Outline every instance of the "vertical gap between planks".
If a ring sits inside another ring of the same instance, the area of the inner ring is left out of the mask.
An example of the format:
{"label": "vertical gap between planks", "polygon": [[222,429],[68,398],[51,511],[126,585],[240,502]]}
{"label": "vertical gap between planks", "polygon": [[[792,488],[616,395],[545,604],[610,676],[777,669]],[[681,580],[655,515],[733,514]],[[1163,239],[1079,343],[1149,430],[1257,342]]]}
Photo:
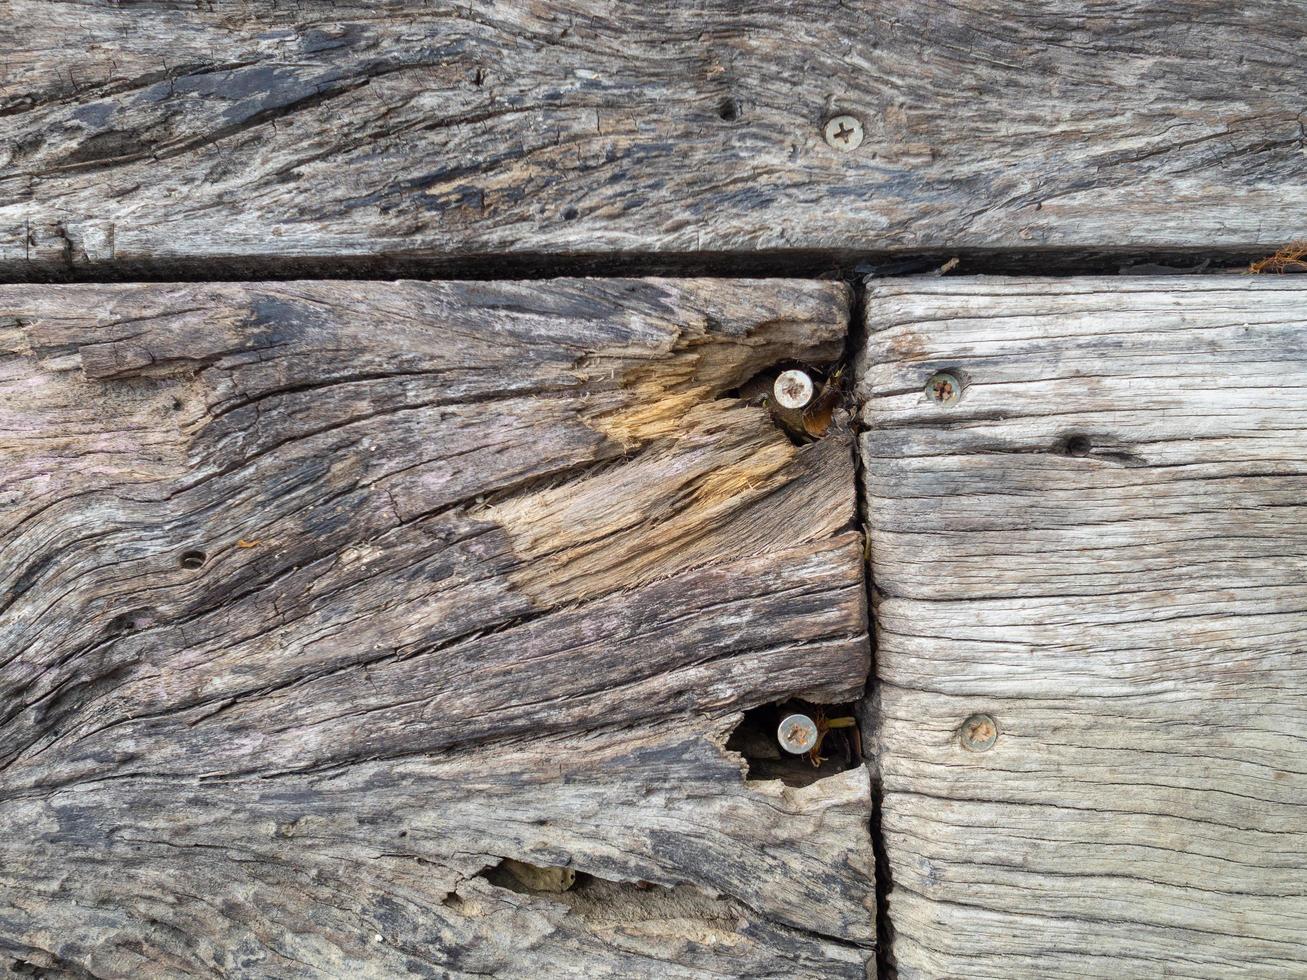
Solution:
{"label": "vertical gap between planks", "polygon": [[[889,915],[890,870],[881,825],[883,791],[881,783],[878,746],[879,712],[879,691],[876,684],[877,664],[875,602],[875,588],[869,559],[872,529],[866,496],[863,492],[865,462],[861,448],[862,424],[860,406],[854,405],[855,503],[856,511],[864,542],[863,573],[867,599],[868,634],[871,656],[863,697],[858,709],[859,725],[862,733],[864,762],[870,779],[871,810],[868,827],[874,855],[874,887],[876,915],[876,976],[881,980],[892,980],[896,975],[892,944],[892,925]],[[858,391],[860,355],[866,344],[866,308],[868,293],[866,278],[859,276],[848,280],[853,298],[850,309],[844,359],[849,375],[851,390]]]}

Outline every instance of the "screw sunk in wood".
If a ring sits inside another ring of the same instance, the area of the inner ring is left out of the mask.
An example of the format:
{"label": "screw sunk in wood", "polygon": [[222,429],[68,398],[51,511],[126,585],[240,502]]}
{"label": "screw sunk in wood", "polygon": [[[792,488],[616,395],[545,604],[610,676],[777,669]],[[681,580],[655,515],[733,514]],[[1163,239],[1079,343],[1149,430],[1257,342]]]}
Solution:
{"label": "screw sunk in wood", "polygon": [[987,714],[980,713],[969,716],[963,723],[959,730],[959,736],[962,746],[969,751],[978,752],[985,752],[992,748],[996,742],[998,735],[998,727],[994,718]]}
{"label": "screw sunk in wood", "polygon": [[773,394],[777,403],[784,408],[794,410],[803,408],[811,402],[814,394],[813,382],[806,372],[796,369],[784,370],[777,378],[773,386]]}
{"label": "screw sunk in wood", "polygon": [[925,389],[926,396],[933,402],[942,407],[948,408],[957,404],[962,395],[962,386],[959,380],[955,375],[945,372],[940,372],[932,376],[927,383]]}
{"label": "screw sunk in wood", "polygon": [[827,144],[833,148],[844,151],[851,151],[860,146],[864,138],[864,132],[862,124],[856,117],[845,114],[832,117],[826,121],[823,131],[824,138]]}
{"label": "screw sunk in wood", "polygon": [[807,715],[796,713],[785,717],[778,727],[777,735],[780,745],[785,751],[795,755],[806,753],[816,746],[818,739],[818,729],[816,723]]}

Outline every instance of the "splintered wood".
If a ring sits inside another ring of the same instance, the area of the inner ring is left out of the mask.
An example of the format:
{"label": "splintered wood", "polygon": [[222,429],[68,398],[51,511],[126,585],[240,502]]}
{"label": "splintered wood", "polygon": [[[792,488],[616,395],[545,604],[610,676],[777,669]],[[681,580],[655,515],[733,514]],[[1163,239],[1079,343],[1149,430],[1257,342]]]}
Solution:
{"label": "splintered wood", "polygon": [[[899,977],[1290,977],[1307,973],[1307,506],[1307,289],[1290,282],[1223,277],[1194,279],[942,280],[874,284],[869,293],[861,384],[868,430],[863,437],[877,628],[878,751],[884,791],[882,822],[891,880],[888,905]],[[941,370],[962,380],[962,396],[951,408],[938,405],[924,389]]]}
{"label": "splintered wood", "polygon": [[821,441],[796,446],[763,409],[731,393],[776,363],[830,364],[842,352],[850,295],[841,283],[614,280],[516,283],[311,283],[0,288],[0,581],[4,582],[0,687],[0,946],[13,970],[74,976],[792,976],[865,978],[875,942],[868,773],[857,767],[799,787],[744,778],[744,760],[724,746],[744,710],[793,696],[838,703],[860,697],[870,663],[848,416]]}

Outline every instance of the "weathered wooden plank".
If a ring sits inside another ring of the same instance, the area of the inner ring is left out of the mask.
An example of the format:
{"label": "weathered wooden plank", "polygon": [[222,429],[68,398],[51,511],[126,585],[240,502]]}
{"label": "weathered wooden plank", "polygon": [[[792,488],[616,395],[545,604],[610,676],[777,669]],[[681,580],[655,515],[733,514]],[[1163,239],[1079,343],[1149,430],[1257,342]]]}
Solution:
{"label": "weathered wooden plank", "polygon": [[745,709],[792,696],[837,703],[859,697],[870,665],[848,417],[820,441],[796,446],[765,410],[730,393],[776,363],[828,364],[840,355],[850,299],[842,284],[756,281],[561,280],[541,283],[343,283],[6,287],[0,291],[0,582],[5,583],[0,683],[0,947],[13,967],[83,975],[382,976],[865,976],[874,941],[869,779],[860,766],[801,785],[745,779],[744,760],[724,745]]}
{"label": "weathered wooden plank", "polygon": [[[901,977],[1286,977],[1307,973],[1307,773],[1301,761],[1307,741],[1307,289],[1280,281],[1222,277],[1188,281],[1112,279],[919,280],[872,285],[861,384],[869,430],[863,438],[878,635],[879,758],[884,786],[883,825],[892,881],[887,905]],[[939,370],[955,374],[966,387],[959,403],[942,408],[922,392]],[[966,727],[978,713],[995,719],[998,740],[984,751],[985,730]]]}
{"label": "weathered wooden plank", "polygon": [[[1062,0],[1024,9],[1002,0],[906,4],[884,0],[682,4],[677,2],[403,3],[82,4],[6,0],[0,20],[0,269],[125,266],[215,258],[318,258],[792,250],[1103,248],[1259,249],[1301,236],[1307,181],[1302,105],[1284,93],[1302,90],[1307,11],[1295,0],[1269,0],[1237,11],[1204,0],[1130,1],[1099,10]],[[828,146],[823,128],[838,113],[856,116],[866,136],[855,150]]]}

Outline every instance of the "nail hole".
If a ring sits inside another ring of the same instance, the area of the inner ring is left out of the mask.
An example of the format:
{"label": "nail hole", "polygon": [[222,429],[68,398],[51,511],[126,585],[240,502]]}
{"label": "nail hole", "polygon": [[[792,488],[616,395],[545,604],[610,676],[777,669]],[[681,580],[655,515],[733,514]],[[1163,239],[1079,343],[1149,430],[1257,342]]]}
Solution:
{"label": "nail hole", "polygon": [[734,98],[726,98],[718,105],[718,113],[721,119],[728,122],[732,122],[738,120],[741,114],[741,107],[739,101]]}
{"label": "nail hole", "polygon": [[150,628],[157,621],[157,614],[155,610],[150,608],[142,608],[122,613],[116,616],[108,623],[106,631],[113,636]]}
{"label": "nail hole", "polygon": [[1083,457],[1088,455],[1092,449],[1092,443],[1088,436],[1082,435],[1076,435],[1069,438],[1065,444],[1065,451],[1068,455],[1076,457]]}
{"label": "nail hole", "polygon": [[202,551],[196,550],[192,550],[183,553],[180,558],[179,563],[182,568],[192,570],[201,568],[206,560],[206,554]]}
{"label": "nail hole", "polygon": [[578,210],[574,207],[567,207],[562,213],[563,219],[568,221],[575,220],[578,216]]}

